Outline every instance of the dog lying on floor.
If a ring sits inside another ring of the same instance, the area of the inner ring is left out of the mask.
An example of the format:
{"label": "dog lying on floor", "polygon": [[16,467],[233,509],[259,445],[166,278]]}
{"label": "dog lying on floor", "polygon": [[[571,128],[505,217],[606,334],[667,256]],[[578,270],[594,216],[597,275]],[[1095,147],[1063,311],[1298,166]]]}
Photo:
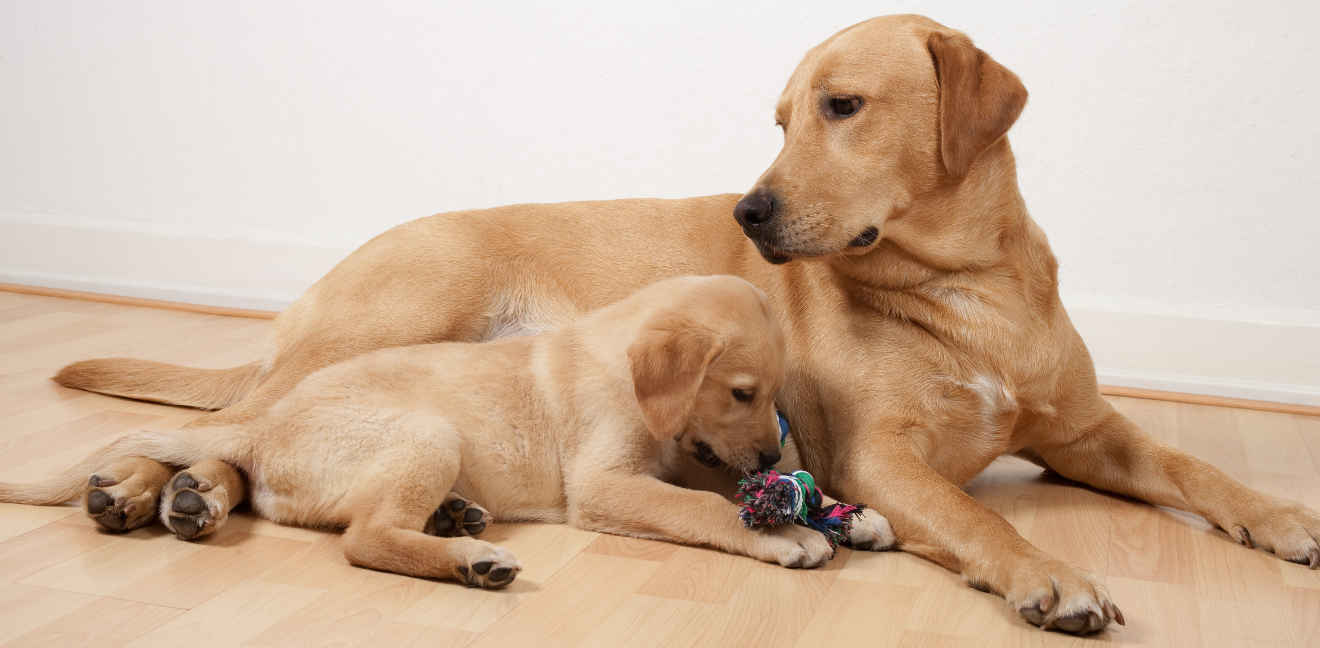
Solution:
{"label": "dog lying on floor", "polygon": [[[147,432],[126,435],[59,477],[34,485],[0,484],[0,501],[40,504],[62,503],[78,496],[88,483],[87,510],[106,527],[108,514],[121,518],[120,528],[139,526],[156,514],[178,536],[189,540],[215,532],[246,493],[238,467],[249,477],[252,507],[261,515],[282,523],[346,529],[345,555],[352,564],[419,577],[456,579],[471,586],[498,588],[512,583],[521,566],[509,551],[475,538],[492,518],[567,522],[592,530],[709,546],[790,567],[817,567],[834,553],[824,535],[794,524],[763,533],[742,527],[735,504],[718,494],[668,484],[690,459],[739,472],[770,467],[781,460],[779,427],[773,400],[784,379],[784,338],[764,293],[740,278],[678,277],[653,284],[558,331],[479,344],[447,343],[380,350],[315,372],[263,413],[235,425],[187,427],[171,434]],[[872,511],[854,526],[853,545],[883,549],[894,542],[886,520]],[[173,475],[166,465],[190,466]]]}

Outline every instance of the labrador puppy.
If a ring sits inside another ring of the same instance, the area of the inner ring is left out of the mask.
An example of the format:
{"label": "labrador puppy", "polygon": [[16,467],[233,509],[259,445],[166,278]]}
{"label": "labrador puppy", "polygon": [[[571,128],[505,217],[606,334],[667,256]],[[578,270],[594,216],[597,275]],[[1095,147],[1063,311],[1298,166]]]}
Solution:
{"label": "labrador puppy", "polygon": [[1100,582],[1067,561],[1039,550],[960,487],[1001,454],[1020,454],[1080,483],[1202,515],[1237,541],[1292,561],[1320,567],[1320,515],[1295,503],[1250,489],[1215,468],[1150,438],[1100,397],[1091,359],[1058,297],[1056,259],[1022,199],[1007,135],[1027,101],[1021,80],[960,32],[916,15],[878,17],[845,29],[809,51],[789,80],[773,112],[785,136],[782,151],[746,195],[514,206],[433,216],[395,227],[354,252],[279,316],[269,356],[238,368],[210,371],[125,359],[93,360],[68,366],[56,377],[61,384],[117,395],[220,410],[207,416],[217,426],[252,415],[315,370],[369,349],[444,340],[479,340],[557,325],[661,277],[690,274],[739,274],[767,292],[787,334],[787,378],[776,396],[808,469],[837,496],[870,504],[890,519],[902,548],[957,571],[974,587],[1000,594],[1029,623],[1069,632],[1094,632],[1123,617]]}
{"label": "labrador puppy", "polygon": [[[156,515],[181,538],[195,539],[213,532],[245,495],[245,483],[234,467],[247,474],[253,510],[279,523],[345,529],[345,555],[352,564],[419,577],[456,579],[473,587],[500,588],[512,582],[521,567],[511,552],[474,537],[493,519],[568,522],[585,529],[709,546],[790,567],[817,567],[832,557],[833,549],[822,534],[794,524],[763,533],[742,527],[736,505],[718,494],[669,485],[691,459],[738,473],[770,467],[781,460],[779,426],[773,400],[784,382],[784,336],[763,292],[740,278],[680,277],[655,283],[558,331],[482,344],[446,343],[378,350],[314,372],[264,412],[240,423],[188,426],[174,433],[143,432],[123,437],[56,479],[37,485],[0,484],[0,501],[44,504],[68,501],[87,485],[86,510],[107,527],[132,528]],[[878,549],[893,542],[886,521],[873,511],[857,523],[856,544]],[[171,476],[167,465],[190,466]]]}

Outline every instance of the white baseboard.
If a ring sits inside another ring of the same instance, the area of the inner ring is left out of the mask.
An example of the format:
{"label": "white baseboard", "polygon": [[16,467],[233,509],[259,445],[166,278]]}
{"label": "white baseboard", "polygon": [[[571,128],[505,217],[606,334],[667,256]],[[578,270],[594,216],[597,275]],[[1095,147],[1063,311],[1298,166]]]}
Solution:
{"label": "white baseboard", "polygon": [[[80,225],[51,225],[0,220],[0,282],[239,308],[281,310],[350,251],[352,246],[326,247],[265,239],[207,237],[185,232],[156,233]],[[1079,304],[1069,312],[1091,351],[1103,384],[1320,406],[1320,325],[1253,321],[1098,308],[1085,299],[1064,299]]]}
{"label": "white baseboard", "polygon": [[326,247],[251,237],[213,237],[184,232],[153,232],[75,224],[55,225],[0,220],[0,282],[248,309],[283,310],[356,246]]}

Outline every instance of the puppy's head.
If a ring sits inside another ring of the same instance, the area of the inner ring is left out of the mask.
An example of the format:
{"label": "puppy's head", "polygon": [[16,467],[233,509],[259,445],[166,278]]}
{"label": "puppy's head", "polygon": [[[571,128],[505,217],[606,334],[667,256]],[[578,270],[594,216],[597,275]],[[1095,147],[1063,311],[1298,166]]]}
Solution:
{"label": "puppy's head", "polygon": [[773,399],[784,378],[784,336],[763,292],[743,280],[726,276],[672,279],[662,289],[663,304],[650,314],[628,351],[634,391],[649,433],[663,441],[673,440],[684,451],[708,466],[724,466],[736,472],[751,471],[774,464],[779,458],[779,434]]}
{"label": "puppy's head", "polygon": [[778,157],[735,208],[735,218],[766,259],[776,264],[795,258],[870,251],[884,235],[886,221],[900,214],[919,195],[965,176],[980,153],[1005,134],[1023,108],[1028,94],[1017,77],[974,46],[966,36],[925,18],[911,15],[880,17],[843,30],[809,52],[793,74],[779,100],[774,116],[786,139]]}

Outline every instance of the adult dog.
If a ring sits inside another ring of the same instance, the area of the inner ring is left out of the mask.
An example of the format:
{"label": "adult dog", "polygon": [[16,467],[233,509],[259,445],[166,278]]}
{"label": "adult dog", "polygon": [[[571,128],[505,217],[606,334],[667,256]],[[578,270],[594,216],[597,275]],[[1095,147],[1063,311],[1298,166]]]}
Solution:
{"label": "adult dog", "polygon": [[891,15],[849,27],[810,51],[791,77],[775,111],[786,136],[782,152],[749,193],[673,201],[643,200],[520,206],[439,215],[398,226],[355,251],[278,318],[273,351],[259,362],[229,370],[205,371],[131,360],[104,360],[72,364],[56,377],[62,384],[112,394],[222,410],[208,416],[218,422],[250,416],[311,371],[349,356],[381,347],[445,340],[478,340],[555,326],[655,279],[680,274],[738,274],[768,292],[787,329],[789,375],[776,400],[789,418],[805,463],[839,497],[868,503],[890,519],[902,548],[961,572],[972,586],[999,593],[1031,623],[1071,632],[1092,632],[1123,618],[1101,585],[1079,570],[1040,551],[958,487],[1000,455],[1018,452],[1066,477],[1114,492],[1198,513],[1238,540],[1294,561],[1320,567],[1320,516],[1301,506],[1248,489],[1212,466],[1153,441],[1107,404],[1098,391],[1090,357],[1058,299],[1055,258],[1019,194],[1013,157],[1006,136],[1028,97],[1020,80],[958,32],[921,17]]}

